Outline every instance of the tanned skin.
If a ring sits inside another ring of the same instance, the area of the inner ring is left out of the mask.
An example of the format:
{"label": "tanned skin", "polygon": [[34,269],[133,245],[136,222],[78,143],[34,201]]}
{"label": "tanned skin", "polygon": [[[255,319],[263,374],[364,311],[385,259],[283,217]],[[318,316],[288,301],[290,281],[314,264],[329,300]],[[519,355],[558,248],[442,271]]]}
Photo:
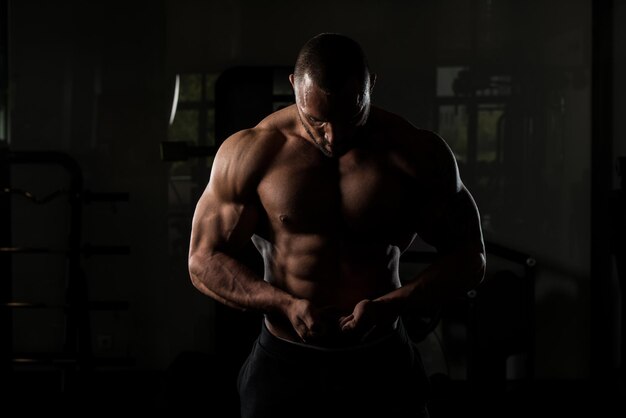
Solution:
{"label": "tanned skin", "polygon": [[[189,258],[189,269],[192,282],[201,292],[233,308],[263,312],[270,333],[284,339],[324,347],[349,346],[390,331],[399,316],[420,309],[437,307],[477,286],[483,280],[485,269],[485,252],[478,210],[472,197],[461,181],[454,155],[444,140],[432,132],[417,128],[402,118],[372,105],[371,94],[376,79],[373,75],[366,81],[349,80],[340,91],[331,94],[319,88],[308,74],[297,79],[290,77],[296,98],[295,104],[272,113],[253,128],[233,134],[220,147],[214,161],[208,186],[199,200],[193,218]],[[417,277],[401,285],[398,270],[400,256],[418,235],[437,250],[439,257]],[[238,260],[239,252],[251,238],[265,260],[265,277],[261,277]]]}

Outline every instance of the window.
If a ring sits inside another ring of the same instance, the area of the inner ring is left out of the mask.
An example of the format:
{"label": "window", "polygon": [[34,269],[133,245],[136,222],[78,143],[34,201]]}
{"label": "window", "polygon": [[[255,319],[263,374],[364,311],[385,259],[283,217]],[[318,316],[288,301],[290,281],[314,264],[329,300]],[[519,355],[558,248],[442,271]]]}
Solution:
{"label": "window", "polygon": [[[505,143],[504,126],[511,97],[511,76],[496,70],[474,69],[467,66],[443,66],[437,68],[437,122],[436,129],[449,145],[456,156],[462,178],[480,204],[483,221],[490,219],[504,193],[505,172],[503,168]],[[486,224],[485,231],[490,232]]]}
{"label": "window", "polygon": [[[220,73],[189,73],[179,75],[179,82],[178,101],[175,113],[168,130],[168,141],[177,142],[183,142],[193,147],[213,146],[216,144],[215,135],[215,83]],[[197,200],[201,191],[205,186],[212,161],[212,157],[205,157],[171,162],[169,166],[168,186],[169,202],[169,238],[171,255],[186,256],[190,221]]]}

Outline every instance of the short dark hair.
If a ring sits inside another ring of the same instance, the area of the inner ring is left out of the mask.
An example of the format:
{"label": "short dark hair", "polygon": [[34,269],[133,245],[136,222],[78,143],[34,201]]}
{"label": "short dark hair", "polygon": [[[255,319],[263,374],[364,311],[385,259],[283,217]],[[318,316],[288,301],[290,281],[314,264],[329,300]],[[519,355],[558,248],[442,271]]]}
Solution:
{"label": "short dark hair", "polygon": [[309,74],[316,85],[324,91],[333,92],[343,87],[348,80],[356,77],[359,82],[365,83],[370,73],[368,62],[364,52],[358,42],[347,36],[337,33],[321,33],[308,40],[298,54],[294,70],[294,78],[298,83],[305,74]]}

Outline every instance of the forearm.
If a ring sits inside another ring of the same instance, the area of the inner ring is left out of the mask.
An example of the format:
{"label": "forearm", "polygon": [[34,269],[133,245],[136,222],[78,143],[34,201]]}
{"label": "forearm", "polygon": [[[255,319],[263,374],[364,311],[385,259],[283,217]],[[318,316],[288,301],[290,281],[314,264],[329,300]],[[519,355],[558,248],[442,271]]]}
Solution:
{"label": "forearm", "polygon": [[266,282],[247,266],[227,254],[220,252],[216,252],[210,255],[193,255],[189,261],[189,271],[193,285],[204,294],[228,306],[241,310],[252,310],[267,313],[278,312],[283,313],[294,298],[290,295]]}
{"label": "forearm", "polygon": [[482,281],[485,271],[485,258],[483,253],[477,252],[461,252],[453,254],[441,256],[430,265],[414,279],[397,289],[374,300],[386,304],[391,310],[401,314],[416,311],[435,309],[453,300],[463,296]]}

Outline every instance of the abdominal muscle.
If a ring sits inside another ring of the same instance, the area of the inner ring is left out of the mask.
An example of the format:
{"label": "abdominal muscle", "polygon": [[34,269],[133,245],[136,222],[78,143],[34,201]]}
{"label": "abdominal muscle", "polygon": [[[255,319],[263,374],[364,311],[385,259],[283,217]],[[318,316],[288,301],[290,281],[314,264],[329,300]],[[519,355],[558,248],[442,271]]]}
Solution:
{"label": "abdominal muscle", "polygon": [[[354,245],[344,246],[332,246],[319,237],[310,237],[302,239],[290,239],[282,243],[287,245],[272,245],[268,242],[261,243],[256,236],[255,244],[262,254],[266,265],[265,280],[296,297],[309,300],[320,310],[324,325],[325,335],[320,338],[319,345],[333,346],[352,345],[359,341],[342,333],[339,328],[339,318],[351,314],[356,304],[365,299],[374,299],[400,286],[397,268],[398,251],[388,246],[375,247],[359,245],[356,251]],[[302,342],[287,318],[268,315],[265,320],[270,332],[277,336],[291,341]],[[385,333],[390,331],[379,329],[377,333]]]}

